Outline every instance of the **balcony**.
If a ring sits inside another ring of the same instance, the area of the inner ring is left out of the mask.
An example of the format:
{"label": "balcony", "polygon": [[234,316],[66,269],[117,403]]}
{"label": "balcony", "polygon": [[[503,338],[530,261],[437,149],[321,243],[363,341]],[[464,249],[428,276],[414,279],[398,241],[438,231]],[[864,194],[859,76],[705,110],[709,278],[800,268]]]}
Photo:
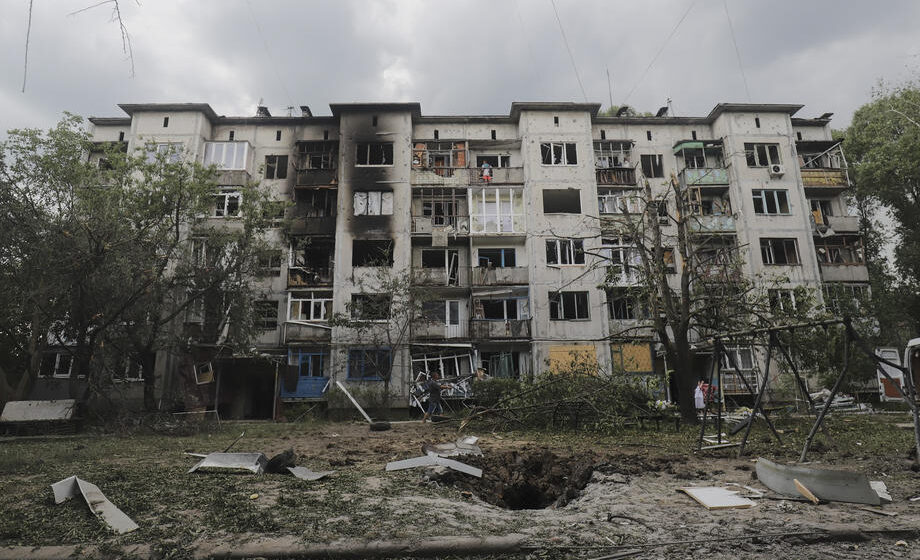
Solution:
{"label": "balcony", "polygon": [[696,233],[734,233],[736,228],[733,215],[697,215],[689,217],[688,224],[690,231]]}
{"label": "balcony", "polygon": [[288,288],[293,288],[323,286],[327,286],[333,284],[333,268],[292,267],[288,267]]}
{"label": "balcony", "polygon": [[414,215],[412,218],[411,230],[412,234],[421,235],[431,235],[437,231],[445,231],[451,234],[469,235],[470,229],[470,220],[469,216],[420,216]]}
{"label": "balcony", "polygon": [[729,181],[727,168],[718,167],[716,168],[687,168],[681,171],[682,178],[686,186],[728,185]]}
{"label": "balcony", "polygon": [[824,169],[802,168],[801,171],[803,186],[807,188],[811,187],[826,188],[847,188],[849,185],[845,171],[841,169]]}
{"label": "balcony", "polygon": [[468,338],[468,329],[466,324],[462,322],[458,324],[445,324],[440,322],[420,320],[413,323],[412,336],[415,339],[463,339]]}
{"label": "balcony", "polygon": [[825,224],[837,233],[848,232],[859,232],[859,216],[823,216],[823,220]]}
{"label": "balcony", "polygon": [[311,325],[292,322],[286,322],[284,325],[284,344],[303,342],[308,342],[327,341],[331,340],[331,335],[332,329],[327,327],[324,323],[317,322]]}
{"label": "balcony", "polygon": [[337,185],[337,169],[302,169],[295,172],[295,187],[330,186]]}
{"label": "balcony", "polygon": [[251,169],[251,161],[252,148],[248,141],[228,141],[224,142],[204,142],[203,166],[207,166],[214,165],[218,171],[242,171],[249,172]]}
{"label": "balcony", "polygon": [[507,339],[525,339],[531,337],[531,326],[530,319],[501,320],[474,319],[470,321],[470,338],[480,340]]}
{"label": "balcony", "polygon": [[469,268],[463,267],[458,267],[453,269],[441,268],[430,268],[412,267],[412,281],[414,285],[436,287],[440,286],[447,287],[469,287]]}
{"label": "balcony", "polygon": [[608,168],[596,169],[596,181],[597,185],[614,186],[636,186],[636,175],[635,168],[629,167],[622,167],[620,168]]}
{"label": "balcony", "polygon": [[290,233],[296,235],[311,235],[334,234],[336,223],[336,216],[304,217],[295,216],[290,223]]}
{"label": "balcony", "polygon": [[410,184],[415,185],[461,186],[468,186],[470,183],[470,169],[464,167],[460,168],[446,167],[425,168],[423,167],[413,167],[410,171]]}
{"label": "balcony", "polygon": [[529,272],[527,267],[474,267],[472,270],[472,285],[477,286],[518,285],[527,285],[529,281]]}
{"label": "balcony", "polygon": [[865,283],[869,281],[868,271],[865,264],[859,263],[848,264],[820,263],[821,277],[824,282],[860,282]]}
{"label": "balcony", "polygon": [[481,186],[493,184],[523,184],[524,180],[522,167],[493,167],[489,169],[489,175],[485,176],[482,169],[470,169],[470,185]]}
{"label": "balcony", "polygon": [[605,278],[606,283],[613,286],[622,286],[627,287],[639,285],[640,276],[638,270],[633,267],[631,267],[625,271],[623,265],[612,265],[607,267]]}

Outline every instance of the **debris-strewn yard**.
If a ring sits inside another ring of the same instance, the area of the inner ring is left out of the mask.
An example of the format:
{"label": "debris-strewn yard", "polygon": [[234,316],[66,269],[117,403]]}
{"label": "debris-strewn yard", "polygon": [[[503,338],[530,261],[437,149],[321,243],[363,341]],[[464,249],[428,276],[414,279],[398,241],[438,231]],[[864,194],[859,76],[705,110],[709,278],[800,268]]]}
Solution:
{"label": "debris-strewn yard", "polygon": [[[748,493],[742,486],[765,490],[755,479],[752,458],[761,455],[780,462],[795,462],[810,424],[807,419],[779,419],[785,446],[779,447],[760,424],[754,428],[746,457],[735,458],[735,449],[696,453],[697,428],[627,428],[609,437],[570,432],[551,434],[477,432],[475,423],[464,432],[478,436],[483,455],[452,458],[483,469],[482,479],[451,470],[424,468],[384,472],[386,462],[420,456],[424,444],[456,440],[456,424],[394,423],[390,431],[370,432],[366,423],[231,423],[187,430],[194,435],[88,432],[51,438],[3,438],[0,446],[0,542],[4,546],[84,545],[76,555],[123,557],[126,545],[151,545],[153,552],[166,559],[201,556],[218,544],[244,543],[270,537],[289,543],[417,541],[431,537],[523,534],[528,548],[519,558],[596,558],[622,551],[613,546],[676,542],[680,544],[643,547],[642,558],[778,558],[920,558],[920,501],[908,501],[920,493],[920,476],[911,470],[912,431],[896,426],[909,421],[907,415],[832,416],[827,423],[837,445],[820,437],[810,456],[813,466],[859,471],[886,483],[894,502],[880,508],[894,517],[866,511],[858,504],[808,502],[782,498],[769,492],[750,509],[707,510],[676,488],[693,485],[722,486]],[[225,448],[244,431],[232,451],[274,454],[293,448],[298,464],[317,470],[335,470],[332,476],[311,482],[284,475],[186,473],[198,460],[184,452],[207,453]],[[137,531],[116,537],[78,498],[55,506],[49,485],[73,475],[99,486],[105,496],[141,526]]]}

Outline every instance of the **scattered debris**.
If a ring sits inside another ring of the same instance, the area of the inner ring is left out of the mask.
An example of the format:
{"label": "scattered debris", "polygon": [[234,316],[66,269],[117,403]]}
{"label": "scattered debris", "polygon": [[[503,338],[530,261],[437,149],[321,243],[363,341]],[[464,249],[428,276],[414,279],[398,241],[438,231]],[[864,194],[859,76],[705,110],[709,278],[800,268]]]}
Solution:
{"label": "scattered debris", "polygon": [[56,400],[16,401],[7,402],[0,417],[0,422],[29,422],[52,421],[65,421],[73,418],[76,401],[72,399]]}
{"label": "scattered debris", "polygon": [[896,516],[899,515],[895,512],[890,512],[882,510],[877,508],[867,507],[861,507],[860,510],[874,513],[885,516]]}
{"label": "scattered debris", "polygon": [[797,491],[803,496],[814,504],[816,505],[820,503],[820,500],[805,486],[797,479],[793,479],[793,483]]}
{"label": "scattered debris", "polygon": [[716,509],[741,508],[749,508],[755,505],[753,501],[740,496],[738,492],[719,487],[682,487],[677,489],[685,493],[709,510]]}
{"label": "scattered debris", "polygon": [[187,473],[191,473],[199,470],[218,471],[227,471],[234,472],[242,470],[251,472],[255,474],[262,474],[265,470],[267,460],[264,454],[260,453],[210,453],[190,469]]}
{"label": "scattered debris", "polygon": [[259,494],[258,493],[254,493],[249,496],[250,501],[251,500],[255,500],[259,498]]}
{"label": "scattered debris", "polygon": [[446,457],[462,455],[469,455],[482,456],[482,451],[476,444],[479,438],[475,436],[466,436],[458,439],[454,442],[443,443],[439,444],[426,444],[422,447],[422,451],[429,455],[436,455],[440,457]]}
{"label": "scattered debris", "polygon": [[75,476],[71,476],[51,485],[55,499],[55,503],[59,504],[79,494],[83,496],[91,511],[106,522],[116,533],[123,534],[136,530],[140,527],[129,517],[106,498],[101,491],[98,486],[83,480]]}
{"label": "scattered debris", "polygon": [[240,435],[229,444],[223,451],[225,453],[229,452],[230,449],[245,435],[245,431],[243,431]]}
{"label": "scattered debris", "polygon": [[845,471],[809,468],[801,466],[783,465],[758,457],[756,468],[758,480],[768,488],[780,494],[793,497],[801,495],[795,484],[804,485],[819,500],[836,501],[877,505],[890,502],[890,499],[879,494],[872,486],[864,474]]}
{"label": "scattered debris", "polygon": [[409,469],[424,466],[442,466],[480,478],[482,477],[482,470],[460,462],[430,454],[425,456],[387,463],[385,471],[389,471]]}
{"label": "scattered debris", "polygon": [[878,494],[882,501],[882,503],[889,503],[893,501],[890,495],[887,490],[887,487],[883,481],[869,481],[870,487]]}
{"label": "scattered debris", "polygon": [[336,471],[322,471],[316,472],[306,467],[296,466],[298,467],[288,467],[287,469],[291,474],[300,479],[303,480],[313,481],[321,479],[334,473]]}
{"label": "scattered debris", "polygon": [[902,540],[898,540],[895,544],[895,546],[903,547],[907,547],[908,545],[906,541]]}
{"label": "scattered debris", "polygon": [[362,415],[366,420],[370,424],[374,424],[373,420],[369,416],[353,397],[350,393],[340,381],[336,381],[335,383]]}

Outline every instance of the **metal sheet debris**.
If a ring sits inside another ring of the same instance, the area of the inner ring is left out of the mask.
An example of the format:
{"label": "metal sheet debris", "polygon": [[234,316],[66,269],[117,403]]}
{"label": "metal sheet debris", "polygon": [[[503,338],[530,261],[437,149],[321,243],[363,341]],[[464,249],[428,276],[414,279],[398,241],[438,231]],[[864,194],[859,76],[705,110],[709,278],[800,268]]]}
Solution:
{"label": "metal sheet debris", "polygon": [[797,480],[806,487],[820,500],[859,503],[870,505],[878,505],[889,502],[890,499],[882,496],[872,487],[864,474],[846,471],[812,468],[800,466],[778,464],[763,458],[758,458],[756,465],[758,480],[768,488],[783,495],[796,497],[800,495],[793,480]]}
{"label": "metal sheet debris", "polygon": [[92,513],[103,519],[117,534],[123,534],[136,530],[140,527],[128,516],[108,500],[97,486],[75,476],[71,476],[51,485],[55,499],[55,503],[59,504],[81,493]]}
{"label": "metal sheet debris", "polygon": [[749,508],[755,505],[755,502],[746,498],[739,496],[737,492],[718,487],[682,487],[677,489],[685,493],[709,510],[716,509],[743,508]]}
{"label": "metal sheet debris", "polygon": [[75,399],[15,401],[7,402],[0,417],[0,422],[28,422],[72,420],[76,403]]}
{"label": "metal sheet debris", "polygon": [[470,455],[481,456],[482,452],[477,444],[478,437],[472,436],[458,438],[455,442],[450,442],[438,444],[426,444],[422,447],[422,451],[429,455],[433,454],[442,457],[446,457],[462,455]]}
{"label": "metal sheet debris", "polygon": [[265,455],[261,453],[210,453],[188,471],[190,473],[200,470],[217,471],[249,471],[256,474],[263,474],[267,461]]}
{"label": "metal sheet debris", "polygon": [[437,455],[430,454],[425,456],[387,463],[386,467],[386,471],[402,470],[424,466],[442,466],[477,477],[482,477],[482,470],[478,468],[456,461],[437,456]]}
{"label": "metal sheet debris", "polygon": [[288,467],[288,471],[297,478],[304,480],[313,481],[321,479],[334,473],[336,471],[322,471],[316,472],[306,467],[298,466],[294,467]]}

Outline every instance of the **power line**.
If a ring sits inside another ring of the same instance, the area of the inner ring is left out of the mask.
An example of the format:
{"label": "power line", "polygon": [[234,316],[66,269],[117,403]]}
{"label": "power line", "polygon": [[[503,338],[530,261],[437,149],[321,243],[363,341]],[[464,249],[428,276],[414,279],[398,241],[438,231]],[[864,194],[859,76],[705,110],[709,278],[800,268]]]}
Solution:
{"label": "power line", "polygon": [[553,8],[554,12],[564,43],[566,49],[570,58],[577,81],[582,93],[585,102],[588,102],[587,96],[578,72],[573,54],[569,46],[559,14],[555,4],[555,0],[550,0]]}
{"label": "power line", "polygon": [[723,4],[728,23],[730,34],[733,44],[746,93],[748,102],[751,103],[751,97],[743,66],[739,48],[737,43],[732,21],[729,11],[728,12],[727,0],[723,0]]}
{"label": "power line", "polygon": [[624,99],[623,104],[625,105],[629,98],[643,81],[647,74],[667,45],[670,40],[676,33],[678,29],[690,12],[696,2],[695,0],[690,5],[676,24],[647,67],[634,87],[630,91]]}

